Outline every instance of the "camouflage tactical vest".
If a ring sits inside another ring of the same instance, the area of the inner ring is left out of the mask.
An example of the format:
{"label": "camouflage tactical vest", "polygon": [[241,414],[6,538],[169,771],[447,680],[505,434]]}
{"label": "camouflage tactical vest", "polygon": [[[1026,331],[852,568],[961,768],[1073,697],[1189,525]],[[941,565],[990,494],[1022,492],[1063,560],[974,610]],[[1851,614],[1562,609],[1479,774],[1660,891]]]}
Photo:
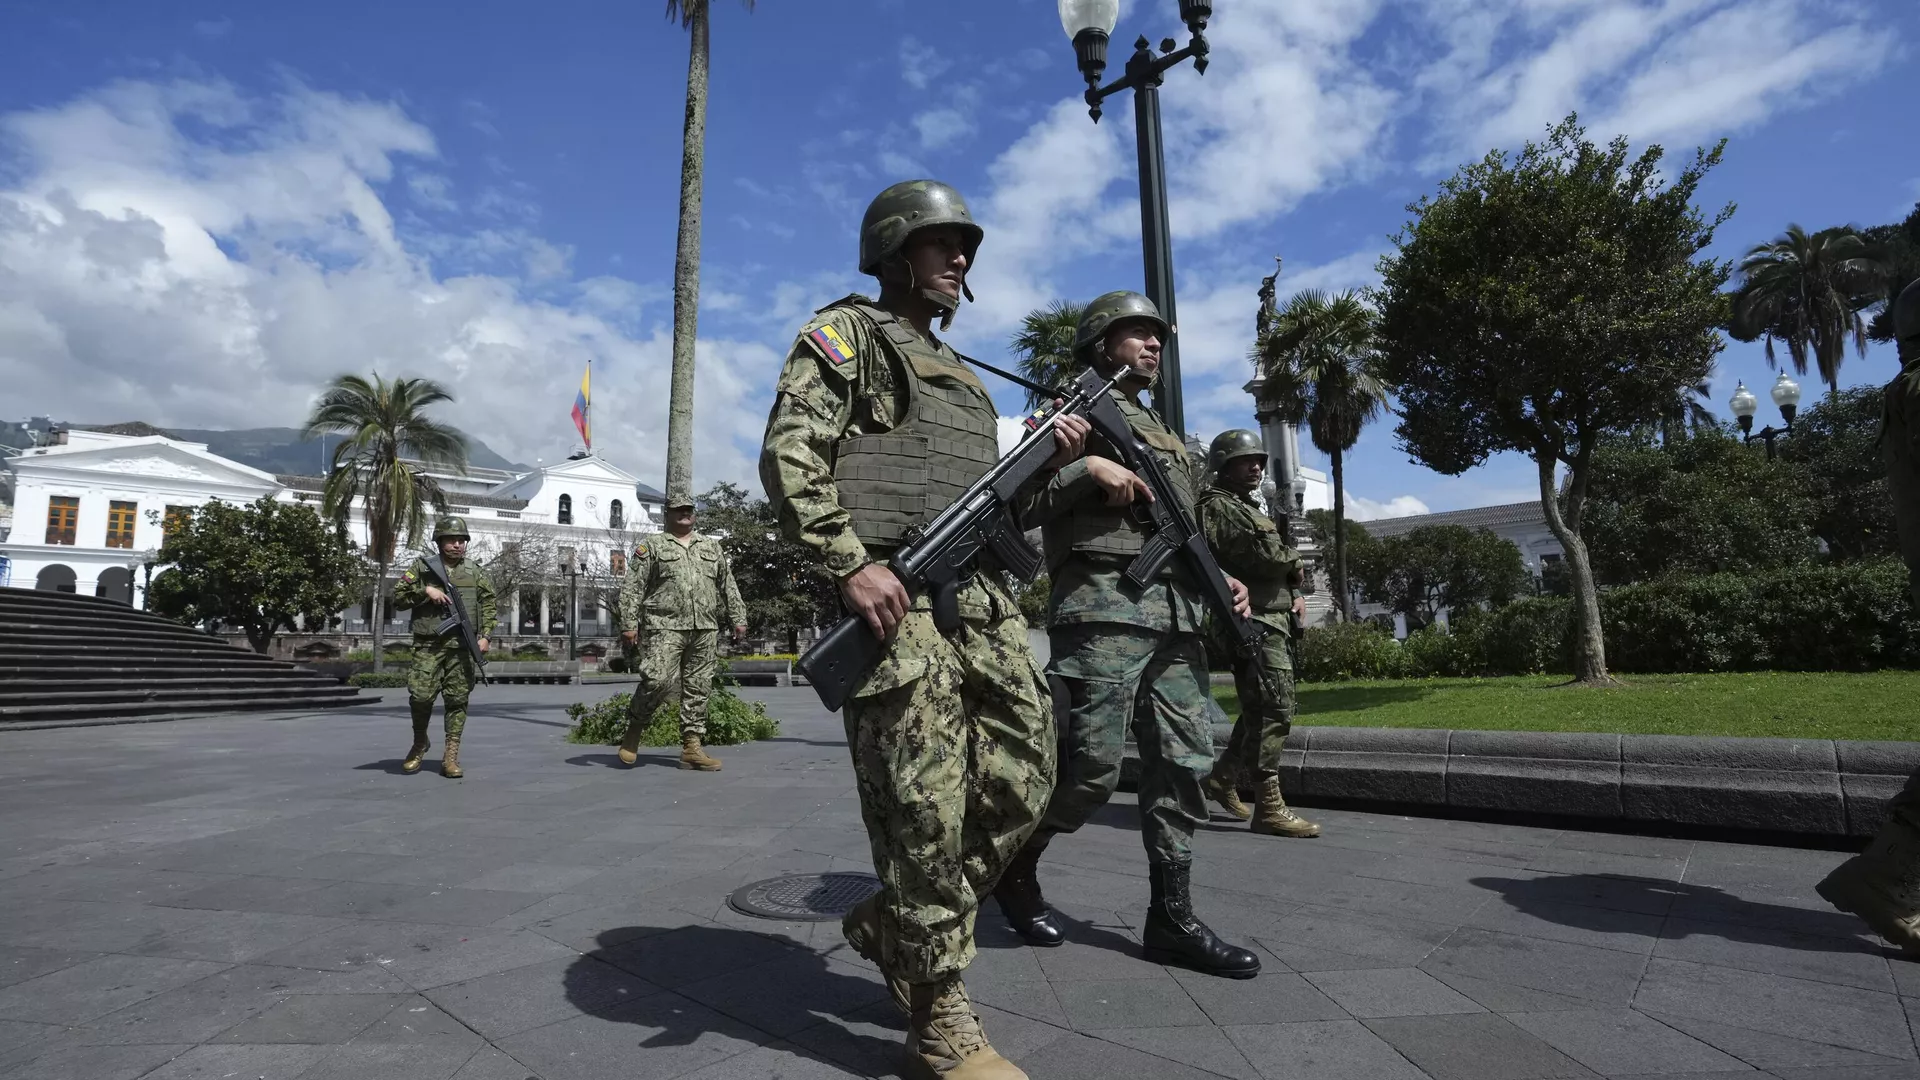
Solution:
{"label": "camouflage tactical vest", "polygon": [[1912,361],[1886,387],[1884,397],[1881,448],[1888,470],[1888,485],[1894,508],[1899,541],[1903,558],[1910,571],[1910,586],[1916,603],[1920,603],[1920,361]]}
{"label": "camouflage tactical vest", "polygon": [[[458,564],[445,564],[449,576],[469,619],[477,620],[479,616],[479,587],[482,573],[470,558],[461,560]],[[428,601],[413,608],[410,629],[413,638],[423,641],[435,639],[440,628],[453,613],[452,607]],[[425,559],[417,559],[411,569],[417,580],[438,586],[438,580],[425,569]],[[486,636],[492,628],[475,626],[476,636]]]}
{"label": "camouflage tactical vest", "polygon": [[[1043,531],[1050,572],[1059,568],[1074,551],[1132,558],[1142,550],[1148,531],[1134,519],[1129,508],[1111,508],[1100,499],[1089,497],[1068,513],[1049,521]],[[1134,431],[1158,458],[1175,487],[1181,504],[1192,512],[1195,504],[1189,460],[1185,443],[1168,428],[1156,413],[1135,403],[1119,391],[1112,392]],[[1097,436],[1090,436],[1087,453],[1118,459],[1118,455]],[[1170,560],[1162,576],[1173,573],[1181,560]]]}
{"label": "camouflage tactical vest", "polygon": [[[1283,613],[1291,609],[1293,592],[1284,569],[1276,567],[1271,574],[1254,574],[1250,568],[1241,567],[1237,575],[1248,590],[1251,608],[1257,614],[1274,614]],[[1222,501],[1236,502],[1241,505],[1238,509],[1251,514],[1253,527],[1271,529],[1277,533],[1277,527],[1263,514],[1247,505],[1244,498],[1227,489],[1214,487],[1203,493],[1199,500],[1200,512],[1203,518],[1212,504]],[[1234,513],[1236,518],[1242,516],[1232,509],[1215,512]]]}
{"label": "camouflage tactical vest", "polygon": [[841,506],[847,510],[856,536],[870,548],[891,549],[900,545],[909,529],[932,519],[988,471],[998,459],[997,411],[983,384],[970,370],[882,308],[870,304],[841,302],[871,320],[886,353],[904,375],[908,401],[904,421],[887,432],[843,438],[836,447],[834,474]]}

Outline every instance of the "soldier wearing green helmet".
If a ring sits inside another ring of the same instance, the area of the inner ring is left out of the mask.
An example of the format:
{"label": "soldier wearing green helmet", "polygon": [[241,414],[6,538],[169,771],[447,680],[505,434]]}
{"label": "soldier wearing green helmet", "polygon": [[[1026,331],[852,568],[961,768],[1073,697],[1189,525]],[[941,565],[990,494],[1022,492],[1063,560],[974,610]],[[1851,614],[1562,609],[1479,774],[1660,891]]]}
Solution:
{"label": "soldier wearing green helmet", "polygon": [[[1204,784],[1206,793],[1237,819],[1252,818],[1251,831],[1267,835],[1301,838],[1319,836],[1320,826],[1299,817],[1285,802],[1280,787],[1281,748],[1292,723],[1295,705],[1292,661],[1289,649],[1290,615],[1303,614],[1303,567],[1299,552],[1288,546],[1276,523],[1262,512],[1255,498],[1268,462],[1264,443],[1253,430],[1236,429],[1223,432],[1212,441],[1207,459],[1211,484],[1199,501],[1198,522],[1223,569],[1246,583],[1254,619],[1268,628],[1258,661],[1260,673],[1237,665],[1234,678],[1242,710],[1227,747]],[[1243,779],[1252,779],[1258,794],[1255,809],[1248,810],[1237,794]]]}
{"label": "soldier wearing green helmet", "polygon": [[[838,583],[844,609],[865,619],[887,650],[842,710],[880,891],[849,913],[842,930],[856,950],[879,967],[898,1006],[908,1013],[907,1075],[928,1080],[1009,1080],[1026,1075],[989,1046],[960,976],[974,956],[973,927],[977,906],[1038,820],[1054,783],[1055,737],[1048,696],[1028,644],[1026,623],[1002,573],[978,573],[958,594],[962,627],[944,636],[934,625],[927,597],[910,598],[886,561],[911,530],[942,510],[998,460],[998,411],[980,380],[933,331],[949,325],[963,298],[983,234],[957,190],[933,180],[916,180],[890,186],[872,201],[861,226],[858,268],[879,280],[879,300],[851,294],[820,309],[801,329],[779,377],[758,468],[786,534],[809,549]],[[1078,456],[1087,424],[1075,416],[1057,432],[1056,468]]]}
{"label": "soldier wearing green helmet", "polygon": [[[1920,959],[1920,773],[1914,773],[1890,803],[1887,820],[1864,852],[1840,865],[1816,886],[1817,893],[1837,908],[1861,917],[1876,933],[1914,959]],[[1881,438],[1902,554],[1908,567],[1913,600],[1920,605],[1920,280],[1907,285],[1893,301],[1893,322],[1900,371],[1885,389]]]}
{"label": "soldier wearing green helmet", "polygon": [[[440,587],[422,559],[416,558],[395,586],[391,598],[396,609],[412,609],[411,625],[413,660],[407,675],[413,742],[401,766],[404,773],[416,773],[429,746],[427,734],[435,698],[444,698],[444,745],[441,775],[454,779],[464,775],[458,759],[468,702],[477,675],[458,633],[439,633],[453,611],[452,598]],[[438,520],[432,536],[449,579],[473,625],[480,650],[485,653],[497,614],[495,591],[487,575],[466,558],[470,534],[464,518],[449,515]]]}
{"label": "soldier wearing green helmet", "polygon": [[[1043,822],[1005,874],[995,895],[1011,927],[1033,946],[1057,946],[1065,938],[1040,890],[1036,865],[1053,836],[1078,830],[1111,797],[1119,781],[1126,730],[1131,725],[1140,758],[1139,807],[1142,837],[1149,859],[1151,899],[1140,935],[1148,957],[1227,977],[1252,978],[1261,969],[1257,954],[1223,941],[1195,916],[1190,893],[1193,831],[1208,816],[1201,784],[1213,765],[1208,666],[1201,631],[1206,614],[1198,584],[1182,560],[1171,560],[1157,579],[1138,588],[1124,578],[1148,536],[1128,504],[1153,497],[1136,476],[1129,488],[1096,490],[1095,475],[1121,457],[1098,433],[1088,436],[1086,457],[1058,471],[1027,515],[1026,525],[1042,524],[1050,581],[1050,676],[1063,681],[1068,701],[1058,783]],[[1099,296],[1085,308],[1072,342],[1075,359],[1105,376],[1126,369],[1113,397],[1135,434],[1156,454],[1190,513],[1199,489],[1185,442],[1137,397],[1157,380],[1161,347],[1172,331],[1148,297],[1122,290]],[[1236,598],[1245,605],[1245,586],[1229,577]]]}

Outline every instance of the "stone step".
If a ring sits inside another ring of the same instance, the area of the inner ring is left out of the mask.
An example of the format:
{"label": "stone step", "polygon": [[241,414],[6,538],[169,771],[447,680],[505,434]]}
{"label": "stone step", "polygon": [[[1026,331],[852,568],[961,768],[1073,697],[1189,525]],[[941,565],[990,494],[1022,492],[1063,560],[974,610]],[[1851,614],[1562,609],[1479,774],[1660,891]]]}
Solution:
{"label": "stone step", "polygon": [[124,680],[162,680],[195,683],[237,679],[258,680],[264,684],[311,683],[338,685],[341,679],[326,672],[297,668],[291,673],[274,666],[251,665],[199,666],[185,668],[172,660],[143,664],[122,664],[60,666],[44,665],[20,665],[0,662],[0,685],[30,680],[66,683]]}
{"label": "stone step", "polygon": [[124,657],[189,659],[198,657],[241,663],[262,663],[292,669],[292,663],[209,640],[204,643],[156,643],[120,644],[96,639],[92,641],[51,643],[37,640],[25,642],[0,642],[0,661],[24,663],[27,657],[63,658],[91,660]]}
{"label": "stone step", "polygon": [[227,643],[186,627],[114,626],[110,624],[87,626],[35,622],[15,623],[0,618],[0,642],[42,641],[53,642],[81,642],[110,637],[116,640],[150,642]]}
{"label": "stone step", "polygon": [[29,684],[25,689],[10,687],[0,691],[0,714],[10,707],[31,707],[44,705],[187,700],[225,700],[237,698],[256,698],[268,693],[283,701],[304,701],[332,697],[354,697],[357,689],[334,684],[329,686],[303,685],[269,689],[256,685],[231,686],[220,684],[130,687],[83,688],[61,687],[53,690]]}
{"label": "stone step", "polygon": [[295,696],[280,693],[223,699],[193,698],[161,701],[63,704],[22,707],[0,707],[0,725],[41,721],[99,719],[179,714],[234,712],[283,712],[322,708],[336,708],[365,704],[377,700],[358,695],[354,688],[344,688],[336,695]]}

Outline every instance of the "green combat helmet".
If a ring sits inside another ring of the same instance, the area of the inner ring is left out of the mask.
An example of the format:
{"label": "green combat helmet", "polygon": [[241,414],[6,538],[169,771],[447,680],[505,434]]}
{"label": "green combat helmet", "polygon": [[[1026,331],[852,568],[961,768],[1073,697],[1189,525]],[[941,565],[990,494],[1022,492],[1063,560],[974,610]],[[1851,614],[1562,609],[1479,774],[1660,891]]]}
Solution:
{"label": "green combat helmet", "polygon": [[1086,306],[1077,325],[1072,346],[1072,355],[1081,364],[1092,367],[1101,355],[1107,333],[1116,323],[1131,319],[1141,319],[1152,323],[1159,332],[1164,343],[1170,335],[1170,329],[1152,301],[1140,293],[1122,290],[1102,294]]}
{"label": "green combat helmet", "polygon": [[[964,235],[963,250],[969,271],[985,232],[973,219],[963,197],[951,186],[932,179],[920,179],[893,184],[873,199],[864,216],[860,232],[859,269],[862,274],[877,275],[883,263],[901,252],[913,232],[935,226],[957,226]],[[957,301],[936,290],[921,289],[919,294],[943,310],[942,330],[950,326]],[[961,289],[967,301],[974,300],[963,271]]]}
{"label": "green combat helmet", "polygon": [[432,537],[436,542],[445,539],[455,539],[466,540],[470,539],[469,530],[464,518],[457,516],[449,516],[440,518],[437,523]]}
{"label": "green combat helmet", "polygon": [[1208,472],[1217,476],[1228,462],[1245,457],[1257,457],[1265,460],[1266,453],[1262,439],[1257,433],[1246,429],[1230,429],[1217,435],[1210,445],[1206,466]]}

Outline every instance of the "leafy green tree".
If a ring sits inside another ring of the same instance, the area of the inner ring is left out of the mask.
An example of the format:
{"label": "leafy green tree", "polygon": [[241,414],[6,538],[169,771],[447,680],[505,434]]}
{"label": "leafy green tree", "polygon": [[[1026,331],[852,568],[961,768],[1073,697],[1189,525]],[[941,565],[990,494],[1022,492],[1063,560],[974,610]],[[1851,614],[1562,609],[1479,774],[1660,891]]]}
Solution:
{"label": "leafy green tree", "polygon": [[[1084,305],[1065,300],[1055,300],[1045,308],[1030,311],[1023,319],[1021,328],[1010,340],[1009,349],[1017,358],[1017,370],[1025,378],[1042,386],[1057,387],[1069,382],[1076,370],[1071,347],[1077,325],[1084,310]],[[1039,394],[1028,390],[1026,404],[1029,409],[1038,408],[1043,402]]]}
{"label": "leafy green tree", "polygon": [[[1655,421],[1681,390],[1705,380],[1721,347],[1728,265],[1696,257],[1733,208],[1707,222],[1691,202],[1704,176],[1720,161],[1722,146],[1700,152],[1667,183],[1657,145],[1630,161],[1625,137],[1596,147],[1572,114],[1513,158],[1498,150],[1465,168],[1409,208],[1414,217],[1394,238],[1397,249],[1380,260],[1379,331],[1385,379],[1400,404],[1398,440],[1415,461],[1455,476],[1503,451],[1519,451],[1535,461],[1544,518],[1565,552],[1573,594],[1575,679],[1584,684],[1609,684],[1594,572],[1581,534],[1594,455],[1603,435]],[[1562,465],[1569,474],[1564,496],[1555,475]]]}
{"label": "leafy green tree", "polygon": [[1432,624],[1441,609],[1457,614],[1486,603],[1501,606],[1530,590],[1531,580],[1517,547],[1488,529],[1448,525],[1419,526],[1402,535],[1382,538],[1368,561],[1365,589],[1368,599],[1406,618],[1409,633]]}
{"label": "leafy green tree", "polygon": [[469,444],[462,434],[425,414],[430,405],[451,401],[451,395],[433,380],[401,378],[389,381],[375,373],[371,381],[356,375],[338,375],[315,404],[302,434],[305,439],[332,432],[345,436],[335,448],[322,495],[322,510],[344,535],[356,510],[364,515],[369,539],[365,554],[376,566],[372,607],[372,640],[375,671],[383,669],[384,604],[387,574],[399,549],[414,549],[428,530],[428,506],[445,513],[445,495],[426,469],[437,466],[465,472]]}
{"label": "leafy green tree", "polygon": [[1884,296],[1884,272],[1867,241],[1852,226],[1839,226],[1810,233],[1792,223],[1784,234],[1750,249],[1739,265],[1740,282],[1732,296],[1729,332],[1740,341],[1764,340],[1768,362],[1775,362],[1775,340],[1785,343],[1796,372],[1805,375],[1811,362],[1831,393],[1837,393],[1837,378],[1850,340],[1863,358],[1868,337],[1861,311]]}
{"label": "leafy green tree", "polygon": [[1603,438],[1592,460],[1582,532],[1599,582],[1620,586],[1667,576],[1759,571],[1808,562],[1818,553],[1814,527],[1816,508],[1801,467],[1784,461],[1769,462],[1764,454],[1724,431],[1715,429],[1660,447],[1642,435],[1622,435]]}
{"label": "leafy green tree", "polygon": [[1901,223],[1870,227],[1862,232],[1883,271],[1886,301],[1880,304],[1868,326],[1868,339],[1884,343],[1893,341],[1891,302],[1910,283],[1920,276],[1920,202]]}
{"label": "leafy green tree", "polygon": [[359,584],[364,570],[350,543],[308,507],[264,498],[242,508],[212,501],[171,520],[155,561],[169,566],[152,583],[148,604],[152,611],[194,625],[213,620],[242,629],[254,650],[265,653],[278,632],[297,630],[295,619],[303,619],[309,628],[331,626]]}
{"label": "leafy green tree", "polygon": [[[1368,532],[1362,523],[1348,519],[1337,522],[1333,510],[1315,509],[1306,510],[1304,517],[1306,528],[1321,553],[1334,551],[1336,529],[1341,537],[1340,545],[1348,561],[1350,591],[1360,591],[1378,572],[1381,543]],[[1348,598],[1350,607],[1353,596]]]}
{"label": "leafy green tree", "polygon": [[1805,494],[1814,504],[1813,529],[1835,560],[1848,561],[1898,553],[1898,541],[1879,432],[1883,399],[1880,387],[1853,387],[1823,399],[1800,413],[1789,437],[1781,441],[1781,460],[1799,466]]}
{"label": "leafy green tree", "polygon": [[698,526],[700,531],[721,536],[752,626],[786,631],[788,652],[797,650],[797,629],[823,623],[837,614],[838,593],[835,581],[820,568],[804,547],[785,538],[769,500],[749,497],[740,486],[723,481],[699,497],[701,506]]}
{"label": "leafy green tree", "polygon": [[1375,314],[1353,290],[1332,295],[1311,288],[1295,294],[1281,307],[1254,348],[1254,360],[1266,382],[1266,396],[1288,423],[1306,422],[1314,446],[1329,455],[1333,495],[1333,587],[1343,619],[1352,617],[1345,537],[1344,456],[1353,447],[1365,425],[1377,417],[1385,406],[1386,389],[1379,375],[1375,343]]}
{"label": "leafy green tree", "polygon": [[[689,33],[689,59],[686,86],[678,227],[674,276],[674,310],[668,422],[667,494],[691,493],[692,423],[704,177],[704,143],[709,87],[710,0],[666,0],[665,18],[679,21]],[[743,0],[750,12],[754,0]]]}

